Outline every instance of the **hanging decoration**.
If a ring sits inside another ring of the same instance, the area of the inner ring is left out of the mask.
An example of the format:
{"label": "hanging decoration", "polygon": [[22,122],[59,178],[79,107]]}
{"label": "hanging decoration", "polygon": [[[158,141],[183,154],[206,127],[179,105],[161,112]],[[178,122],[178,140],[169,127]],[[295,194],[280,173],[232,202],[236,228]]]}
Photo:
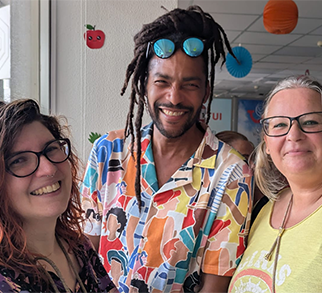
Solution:
{"label": "hanging decoration", "polygon": [[298,10],[297,6],[295,2],[291,0],[269,0],[265,6],[263,14],[263,23],[265,28],[269,33],[276,34],[287,34],[292,32],[296,26],[298,21]]}
{"label": "hanging decoration", "polygon": [[241,46],[237,46],[237,47],[232,48],[232,50],[237,59],[237,60],[229,53],[227,54],[226,61],[226,67],[228,71],[233,77],[240,78],[245,77],[251,71],[252,65],[252,59],[251,55],[247,49]]}
{"label": "hanging decoration", "polygon": [[94,49],[101,49],[104,44],[105,39],[105,35],[103,31],[101,30],[95,30],[95,25],[93,26],[89,24],[87,24],[84,26],[88,29],[87,30],[84,34],[84,39],[86,40],[86,44],[89,48]]}

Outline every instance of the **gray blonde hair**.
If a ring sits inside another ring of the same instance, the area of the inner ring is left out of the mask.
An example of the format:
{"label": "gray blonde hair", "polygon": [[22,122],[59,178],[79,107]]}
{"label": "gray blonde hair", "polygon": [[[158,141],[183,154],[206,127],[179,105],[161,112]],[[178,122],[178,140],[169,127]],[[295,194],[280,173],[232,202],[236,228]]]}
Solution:
{"label": "gray blonde hair", "polygon": [[[262,138],[254,153],[255,159],[255,171],[254,169],[255,180],[257,185],[263,194],[264,194],[271,199],[276,200],[280,191],[284,188],[288,186],[288,182],[286,178],[276,167],[270,156],[266,152],[266,144],[264,140],[264,133],[262,129],[261,134]],[[285,78],[278,82],[270,92],[267,97],[264,103],[262,119],[267,117],[268,107],[273,97],[279,92],[283,90],[288,89],[305,88],[313,90],[317,92],[322,96],[322,85],[311,77],[304,75],[300,76],[292,76]]]}

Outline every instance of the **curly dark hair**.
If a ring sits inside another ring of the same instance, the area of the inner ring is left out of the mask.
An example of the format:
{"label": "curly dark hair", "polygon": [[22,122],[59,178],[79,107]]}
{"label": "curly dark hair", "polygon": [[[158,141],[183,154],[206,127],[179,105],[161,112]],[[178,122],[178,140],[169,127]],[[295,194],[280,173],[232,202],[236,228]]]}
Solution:
{"label": "curly dark hair", "polygon": [[[191,6],[185,10],[178,8],[171,11],[161,16],[151,23],[143,25],[142,29],[134,37],[135,46],[134,51],[134,57],[127,68],[125,81],[120,95],[124,95],[132,76],[129,112],[128,111],[125,132],[125,138],[130,136],[132,140],[131,150],[133,158],[136,160],[136,166],[137,170],[135,182],[135,191],[139,206],[141,205],[140,191],[140,167],[141,147],[140,143],[141,137],[142,116],[143,116],[145,101],[145,88],[148,75],[148,67],[152,54],[146,55],[147,48],[149,43],[161,38],[170,38],[175,41],[190,37],[197,37],[206,41],[205,49],[202,55],[205,65],[205,72],[207,77],[210,70],[210,95],[208,103],[206,124],[210,118],[210,112],[214,86],[215,76],[215,66],[220,58],[223,58],[222,66],[226,59],[224,45],[231,54],[235,57],[230,46],[228,39],[223,29],[213,18],[210,14],[205,12],[198,6]],[[134,125],[133,121],[135,104],[137,104],[137,111]],[[136,141],[136,156],[134,156],[134,147]],[[210,69],[209,66],[209,56],[210,58]]]}
{"label": "curly dark hair", "polygon": [[[38,104],[34,100],[28,99],[16,100],[8,104],[1,105],[0,110],[0,265],[17,272],[23,275],[32,273],[35,277],[35,281],[47,280],[47,276],[43,273],[43,268],[35,262],[34,257],[38,256],[28,250],[26,235],[24,232],[22,218],[14,211],[7,191],[6,178],[7,174],[5,166],[5,159],[9,156],[17,137],[20,133],[23,126],[38,121],[46,127],[56,139],[68,138],[69,134],[68,126],[62,123],[58,117],[41,114]],[[72,147],[70,156],[68,159],[71,167],[72,177],[72,185],[70,197],[66,211],[57,219],[56,229],[55,234],[65,240],[72,251],[77,252],[79,248],[79,244],[84,241],[84,237],[81,224],[83,220],[80,200],[78,170],[80,161]]]}
{"label": "curly dark hair", "polygon": [[124,229],[125,225],[126,225],[127,221],[126,215],[123,209],[118,207],[114,207],[110,209],[106,215],[106,220],[108,220],[110,214],[115,215],[117,218],[118,223],[121,225],[119,229],[117,231],[119,234],[119,239],[121,235],[121,234]]}

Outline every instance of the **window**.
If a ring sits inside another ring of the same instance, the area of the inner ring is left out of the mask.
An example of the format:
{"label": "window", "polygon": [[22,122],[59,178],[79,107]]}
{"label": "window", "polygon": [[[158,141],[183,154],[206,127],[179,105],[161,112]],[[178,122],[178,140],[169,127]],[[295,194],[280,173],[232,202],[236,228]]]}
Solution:
{"label": "window", "polygon": [[43,113],[49,113],[50,109],[50,10],[51,0],[26,0],[22,1],[10,0],[0,0],[0,100],[8,102],[14,99],[25,98],[31,98],[39,101]]}

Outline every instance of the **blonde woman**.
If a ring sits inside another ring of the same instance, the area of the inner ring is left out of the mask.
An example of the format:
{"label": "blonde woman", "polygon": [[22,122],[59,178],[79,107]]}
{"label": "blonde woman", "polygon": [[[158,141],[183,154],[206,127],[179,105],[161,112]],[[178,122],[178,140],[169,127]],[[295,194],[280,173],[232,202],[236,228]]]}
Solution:
{"label": "blonde woman", "polygon": [[308,76],[292,76],[281,81],[276,85],[267,98],[261,123],[263,127],[263,138],[257,149],[255,167],[255,176],[257,185],[270,200],[262,209],[258,215],[251,229],[247,249],[230,283],[229,292],[322,292],[322,285],[320,274],[322,267],[321,257],[322,251],[320,229],[322,218],[322,105],[321,97],[322,93],[322,85]]}

